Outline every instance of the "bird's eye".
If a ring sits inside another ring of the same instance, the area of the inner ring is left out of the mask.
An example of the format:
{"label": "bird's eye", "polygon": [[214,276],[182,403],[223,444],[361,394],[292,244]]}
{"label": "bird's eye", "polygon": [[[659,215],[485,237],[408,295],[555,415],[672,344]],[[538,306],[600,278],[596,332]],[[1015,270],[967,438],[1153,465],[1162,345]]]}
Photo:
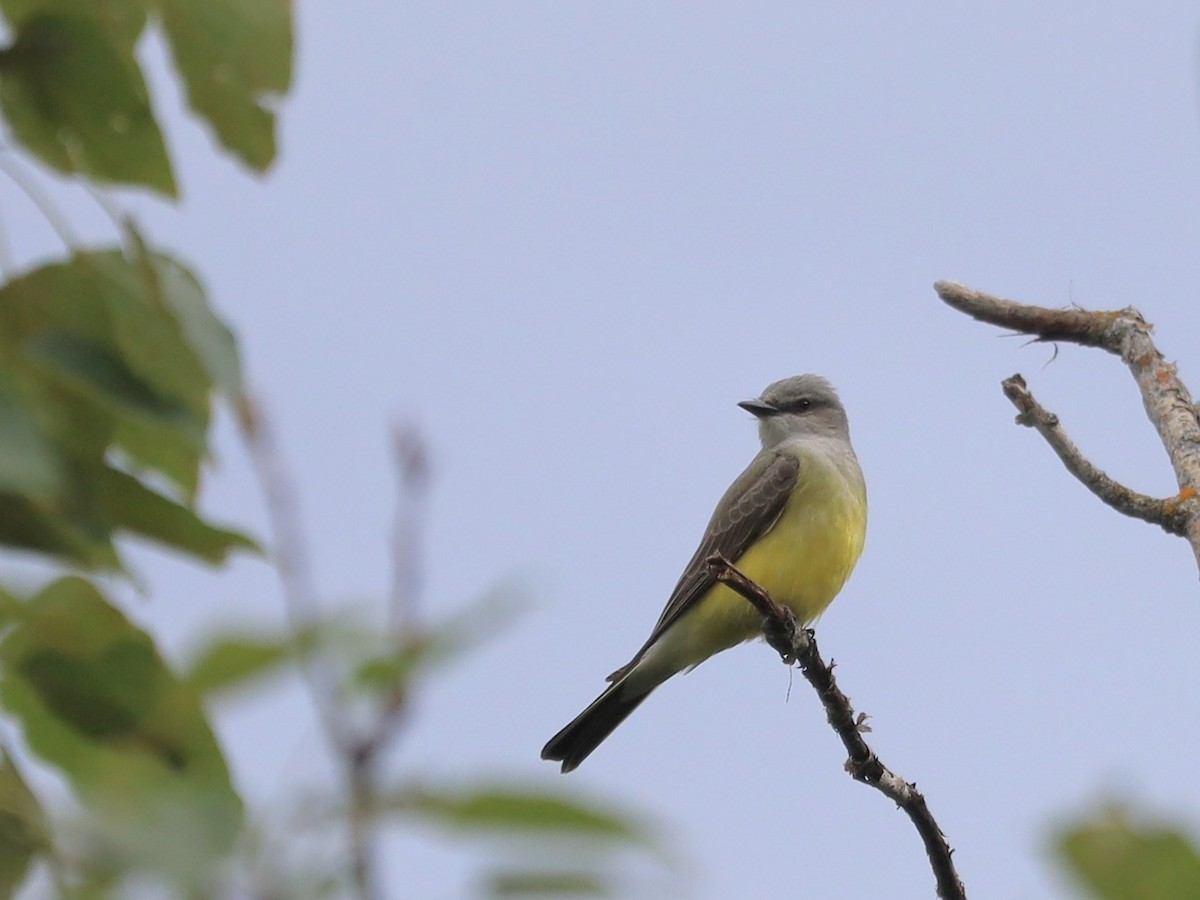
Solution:
{"label": "bird's eye", "polygon": [[812,406],[812,399],[805,397],[799,399],[795,404],[795,408],[797,412],[804,412],[809,410]]}

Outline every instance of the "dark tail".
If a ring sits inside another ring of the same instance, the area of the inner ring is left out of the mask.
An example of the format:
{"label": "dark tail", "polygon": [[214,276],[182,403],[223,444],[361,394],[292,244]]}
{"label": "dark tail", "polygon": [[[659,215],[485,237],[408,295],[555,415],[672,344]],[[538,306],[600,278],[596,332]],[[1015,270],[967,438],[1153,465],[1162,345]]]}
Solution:
{"label": "dark tail", "polygon": [[572,771],[604,741],[622,721],[637,708],[654,688],[634,695],[625,678],[611,685],[579,715],[560,731],[546,744],[541,753],[541,759],[561,761],[563,774]]}

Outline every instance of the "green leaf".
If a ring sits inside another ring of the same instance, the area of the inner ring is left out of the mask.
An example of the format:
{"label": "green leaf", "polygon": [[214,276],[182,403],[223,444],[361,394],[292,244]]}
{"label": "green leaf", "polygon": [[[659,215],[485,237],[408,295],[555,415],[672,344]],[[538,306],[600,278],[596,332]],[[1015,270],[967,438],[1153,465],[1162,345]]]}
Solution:
{"label": "green leaf", "polygon": [[472,791],[435,791],[421,786],[394,796],[384,803],[384,809],[416,816],[429,822],[456,831],[505,834],[535,834],[540,836],[582,837],[592,841],[645,844],[650,841],[644,827],[626,815],[599,808],[570,797],[533,788],[527,789],[487,787]]}
{"label": "green leaf", "polygon": [[397,638],[399,646],[380,654],[367,656],[354,670],[353,683],[357,686],[372,692],[386,693],[391,690],[404,687],[414,674],[422,671],[448,656],[437,639],[437,634],[429,633]]}
{"label": "green leaf", "polygon": [[48,14],[69,17],[84,17],[95,21],[113,41],[123,46],[132,47],[144,28],[147,16],[144,2],[140,0],[0,0],[0,11],[11,25],[19,25],[40,15]]}
{"label": "green leaf", "polygon": [[1120,806],[1109,806],[1089,820],[1061,829],[1054,842],[1061,859],[1092,895],[1103,900],[1180,900],[1200,896],[1200,855],[1191,839],[1180,830],[1162,825],[1135,824]]}
{"label": "green leaf", "polygon": [[593,872],[578,872],[564,871],[558,872],[535,870],[509,870],[491,873],[486,881],[485,894],[494,897],[529,897],[533,896],[556,897],[604,897],[613,895],[612,887],[604,878]]}
{"label": "green leaf", "polygon": [[241,366],[235,335],[211,307],[204,289],[196,275],[182,263],[168,255],[151,251],[131,221],[126,230],[137,251],[139,262],[157,300],[174,315],[190,353],[204,369],[212,386],[230,400],[237,398],[242,392]]}
{"label": "green leaf", "polygon": [[152,260],[164,300],[175,313],[192,350],[206,370],[213,386],[230,400],[242,393],[242,373],[236,339],[231,329],[215,314],[197,277],[184,265],[171,257],[161,254],[153,254]]}
{"label": "green leaf", "polygon": [[107,310],[116,347],[131,371],[160,394],[182,404],[190,414],[205,423],[211,382],[185,335],[176,311],[165,302],[151,273],[138,261],[131,262],[118,250],[77,255],[76,265],[85,270],[91,287]]}
{"label": "green leaf", "polygon": [[297,654],[297,642],[284,637],[254,637],[246,635],[233,635],[211,639],[192,664],[185,680],[200,694],[210,694],[240,686],[248,681],[266,674],[295,658]]}
{"label": "green leaf", "polygon": [[166,149],[149,101],[147,90],[130,41],[115,39],[96,17],[84,15],[36,14],[15,22],[16,38],[0,55],[0,104],[16,138],[49,165],[65,173],[78,172],[97,181],[145,185],[174,198],[176,187]]}
{"label": "green leaf", "polygon": [[22,274],[0,286],[0,341],[13,351],[24,341],[41,334],[63,332],[84,340],[112,342],[112,328],[106,304],[100,301],[100,292],[94,283],[94,270],[86,265],[87,254],[82,254],[69,260],[47,264]]}
{"label": "green leaf", "polygon": [[[23,346],[24,356],[42,371],[43,376],[68,393],[71,399],[89,405],[93,416],[107,416],[110,440],[136,462],[162,472],[178,484],[189,499],[194,495],[206,446],[207,409],[200,413],[179,401],[165,397],[130,369],[121,353],[100,342],[82,340],[66,333],[58,332],[38,335]],[[84,439],[83,454],[92,455],[93,436],[86,431],[68,432],[62,438],[70,445],[77,435]]]}
{"label": "green leaf", "polygon": [[[122,381],[137,385],[136,396],[126,396],[125,385],[110,385],[114,377],[103,370],[97,384],[113,391],[116,400],[153,415],[177,409],[204,427],[212,384],[203,358],[189,336],[195,326],[180,313],[172,298],[163,294],[155,270],[141,258],[130,260],[118,249],[76,253],[70,261],[46,265],[27,273],[0,288],[0,338],[14,349],[39,340],[61,336],[97,348],[87,354],[108,356],[108,368],[119,367]],[[69,347],[63,365],[70,371],[71,363]],[[85,368],[81,373],[86,380],[96,376]]]}
{"label": "green leaf", "polygon": [[40,805],[26,783],[6,749],[0,748],[0,896],[11,897],[24,880],[35,856],[49,846],[45,816]]}
{"label": "green leaf", "polygon": [[154,299],[140,273],[140,268],[124,260],[119,252],[79,254],[70,262],[44,266],[0,287],[0,348],[8,347],[14,369],[40,384],[43,396],[39,406],[62,451],[87,460],[104,457],[115,442],[132,461],[168,475],[191,499],[195,491],[206,446],[210,381],[192,353],[172,310]]}
{"label": "green leaf", "polygon": [[168,421],[187,427],[187,410],[181,405],[163,397],[129,368],[122,356],[101,342],[83,339],[65,332],[49,332],[31,339],[24,348],[27,357],[51,370],[60,381],[117,415],[128,415]]}
{"label": "green leaf", "polygon": [[48,586],[24,605],[18,624],[0,641],[0,703],[21,722],[27,744],[42,759],[61,770],[86,808],[103,824],[105,838],[118,853],[143,867],[199,884],[211,875],[212,864],[231,850],[241,825],[242,807],[197,695],[167,669],[148,634],[134,626],[89,583],[81,578],[64,578]]}
{"label": "green leaf", "polygon": [[241,549],[259,552],[259,547],[251,538],[238,532],[213,526],[200,519],[193,510],[151,490],[131,475],[111,468],[107,468],[98,473],[95,484],[98,506],[109,523],[116,529],[132,531],[149,539],[216,564],[224,561],[232,550]]}
{"label": "green leaf", "polygon": [[[114,531],[133,532],[214,563],[236,548],[257,548],[247,536],[208,524],[191,508],[206,452],[213,377],[232,390],[237,383],[237,358],[231,334],[208,308],[199,286],[184,267],[166,257],[148,253],[137,240],[131,258],[116,250],[76,254],[70,261],[43,266],[0,286],[0,543],[63,557],[81,565],[120,569],[120,561],[111,541]],[[165,475],[182,493],[187,506],[149,487],[140,476]]]}
{"label": "green leaf", "polygon": [[78,510],[46,511],[22,496],[0,493],[0,543],[12,547],[63,558],[78,565],[119,572],[123,567],[106,528],[96,524],[87,512]]}
{"label": "green leaf", "polygon": [[23,610],[22,603],[13,595],[0,587],[0,630],[15,622]]}
{"label": "green leaf", "polygon": [[195,496],[206,448],[205,435],[209,422],[212,381],[186,334],[183,322],[161,293],[156,273],[139,258],[132,262],[116,251],[78,256],[77,263],[85,269],[97,295],[107,309],[116,349],[132,373],[161,397],[169,398],[170,412],[167,416],[138,414],[120,417],[114,439],[137,461],[167,475],[182,488],[189,501]]}
{"label": "green leaf", "polygon": [[6,347],[15,372],[24,364],[24,374],[41,384],[39,408],[61,451],[86,460],[107,457],[110,447],[118,447],[133,467],[148,467],[170,478],[189,500],[194,498],[207,449],[206,438],[214,376],[227,388],[237,377],[237,358],[231,335],[208,308],[197,283],[187,280],[185,268],[165,257],[146,256],[138,243],[138,257],[129,261],[119,250],[77,254],[70,262],[44,266],[0,287],[0,368]]}
{"label": "green leaf", "polygon": [[18,494],[41,506],[47,506],[55,502],[62,489],[64,477],[62,463],[58,449],[30,407],[31,398],[19,390],[17,380],[0,357],[0,493]]}
{"label": "green leaf", "polygon": [[293,51],[291,0],[157,0],[176,65],[186,85],[189,105],[212,125],[221,143],[254,169],[265,170],[276,154],[275,117],[268,104],[273,95],[282,95],[290,87]]}
{"label": "green leaf", "polygon": [[478,646],[492,639],[513,621],[521,613],[520,605],[506,592],[494,591],[434,626],[402,635],[398,638],[385,637],[395,645],[381,652],[367,656],[353,672],[354,684],[369,691],[385,693],[403,687],[411,680],[447,663],[461,658]]}

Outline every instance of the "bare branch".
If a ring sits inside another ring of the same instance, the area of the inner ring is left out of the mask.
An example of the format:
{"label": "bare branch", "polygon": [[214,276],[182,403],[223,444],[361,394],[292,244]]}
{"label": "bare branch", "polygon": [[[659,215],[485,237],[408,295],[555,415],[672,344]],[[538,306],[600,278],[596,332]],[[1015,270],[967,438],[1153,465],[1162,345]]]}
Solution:
{"label": "bare branch", "polygon": [[[317,621],[319,609],[293,483],[285,467],[262,409],[245,395],[238,402],[238,423],[264,496],[273,537],[275,565],[292,631],[296,639]],[[339,702],[335,676],[321,663],[319,655],[301,653],[299,665],[333,756],[343,767],[350,799],[348,838],[351,874],[359,900],[372,900],[379,895],[375,884],[372,835],[366,810],[371,806],[369,760],[364,762],[359,739]]]}
{"label": "bare branch", "polygon": [[[300,654],[300,665],[331,750],[343,770],[348,797],[347,820],[350,873],[359,900],[379,898],[374,835],[378,766],[381,755],[396,734],[407,708],[407,687],[399,681],[382,695],[370,723],[356,725],[340,702],[336,679],[315,654]],[[241,397],[237,410],[240,429],[264,494],[274,540],[275,563],[293,632],[298,636],[317,620],[319,608],[299,515],[295,491],[262,410],[247,397]],[[397,652],[417,635],[420,582],[420,506],[428,480],[428,458],[420,434],[414,427],[397,427],[393,440],[398,476],[397,510],[393,536],[393,571],[389,602],[389,628]]]}
{"label": "bare branch", "polygon": [[1022,376],[1017,374],[1002,382],[1004,393],[1019,411],[1016,421],[1020,424],[1036,429],[1046,440],[1070,472],[1106,504],[1123,514],[1160,526],[1169,533],[1179,536],[1185,536],[1188,516],[1181,508],[1181,500],[1186,498],[1156,499],[1134,491],[1116,481],[1090,462],[1068,436],[1060,424],[1058,416],[1048,411],[1034,398]]}
{"label": "bare branch", "polygon": [[1185,385],[1178,378],[1176,366],[1166,361],[1149,336],[1153,327],[1133,308],[1107,312],[1052,309],[1028,305],[989,295],[949,281],[939,281],[934,286],[943,302],[979,320],[1035,336],[1036,340],[1060,340],[1098,347],[1120,356],[1129,368],[1141,392],[1147,415],[1156,429],[1171,462],[1180,491],[1176,497],[1164,503],[1172,508],[1168,517],[1178,525],[1167,529],[1186,537],[1200,566],[1200,415]]}
{"label": "bare branch", "polygon": [[953,851],[917,788],[887,768],[863,739],[865,716],[856,715],[848,698],[836,684],[832,665],[826,665],[820,656],[813,630],[798,627],[791,610],[778,604],[760,587],[720,554],[713,554],[707,561],[716,578],[741,595],[765,616],[764,633],[766,640],[788,664],[798,662],[803,675],[816,691],[826,711],[828,721],[840,738],[849,755],[845,769],[856,780],[875,788],[894,801],[912,820],[925,845],[936,880],[938,897],[948,900],[966,900],[965,888],[957,873],[952,859]]}
{"label": "bare branch", "polygon": [[1006,328],[1022,334],[1034,335],[1036,340],[1045,342],[1066,341],[1100,348],[1119,354],[1120,342],[1113,323],[1124,316],[1143,321],[1136,309],[1129,308],[1114,312],[1095,312],[1079,309],[1056,309],[1034,306],[987,294],[951,281],[942,280],[935,283],[934,287],[942,300],[952,307],[980,321]]}
{"label": "bare branch", "polygon": [[[285,608],[293,634],[297,639],[318,620],[319,609],[293,481],[281,457],[265,413],[250,397],[244,395],[239,399],[237,411],[239,427],[263,495],[273,538],[274,566],[281,585]],[[323,669],[314,654],[300,653],[298,657],[323,729],[335,755],[342,753],[349,744],[349,728],[337,705],[334,680],[329,672]]]}
{"label": "bare branch", "polygon": [[394,426],[392,443],[397,472],[397,494],[393,536],[393,567],[389,606],[392,630],[397,636],[417,623],[421,587],[420,542],[422,506],[430,474],[428,453],[419,430],[411,424]]}
{"label": "bare branch", "polygon": [[[429,477],[428,455],[420,432],[414,426],[397,426],[392,433],[398,484],[393,540],[392,581],[389,598],[389,626],[396,650],[417,634],[420,586],[420,506]],[[397,682],[384,692],[373,720],[356,741],[349,755],[349,776],[351,799],[349,818],[352,852],[352,872],[361,898],[376,897],[373,871],[371,831],[376,801],[379,759],[405,720],[408,707],[408,692],[404,682]]]}
{"label": "bare branch", "polygon": [[0,145],[0,169],[27,197],[35,205],[66,247],[72,252],[81,244],[66,219],[38,184],[36,180],[22,169],[7,145]]}

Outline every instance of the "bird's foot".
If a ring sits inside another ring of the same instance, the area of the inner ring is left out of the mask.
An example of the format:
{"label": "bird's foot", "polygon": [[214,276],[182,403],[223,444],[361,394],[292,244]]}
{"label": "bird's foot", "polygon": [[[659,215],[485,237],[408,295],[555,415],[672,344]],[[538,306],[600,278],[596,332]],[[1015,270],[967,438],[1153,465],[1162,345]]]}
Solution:
{"label": "bird's foot", "polygon": [[764,623],[764,636],[767,643],[780,653],[781,659],[790,666],[796,662],[796,651],[799,626],[795,617],[791,610],[785,607],[780,607],[782,615],[767,618]]}

